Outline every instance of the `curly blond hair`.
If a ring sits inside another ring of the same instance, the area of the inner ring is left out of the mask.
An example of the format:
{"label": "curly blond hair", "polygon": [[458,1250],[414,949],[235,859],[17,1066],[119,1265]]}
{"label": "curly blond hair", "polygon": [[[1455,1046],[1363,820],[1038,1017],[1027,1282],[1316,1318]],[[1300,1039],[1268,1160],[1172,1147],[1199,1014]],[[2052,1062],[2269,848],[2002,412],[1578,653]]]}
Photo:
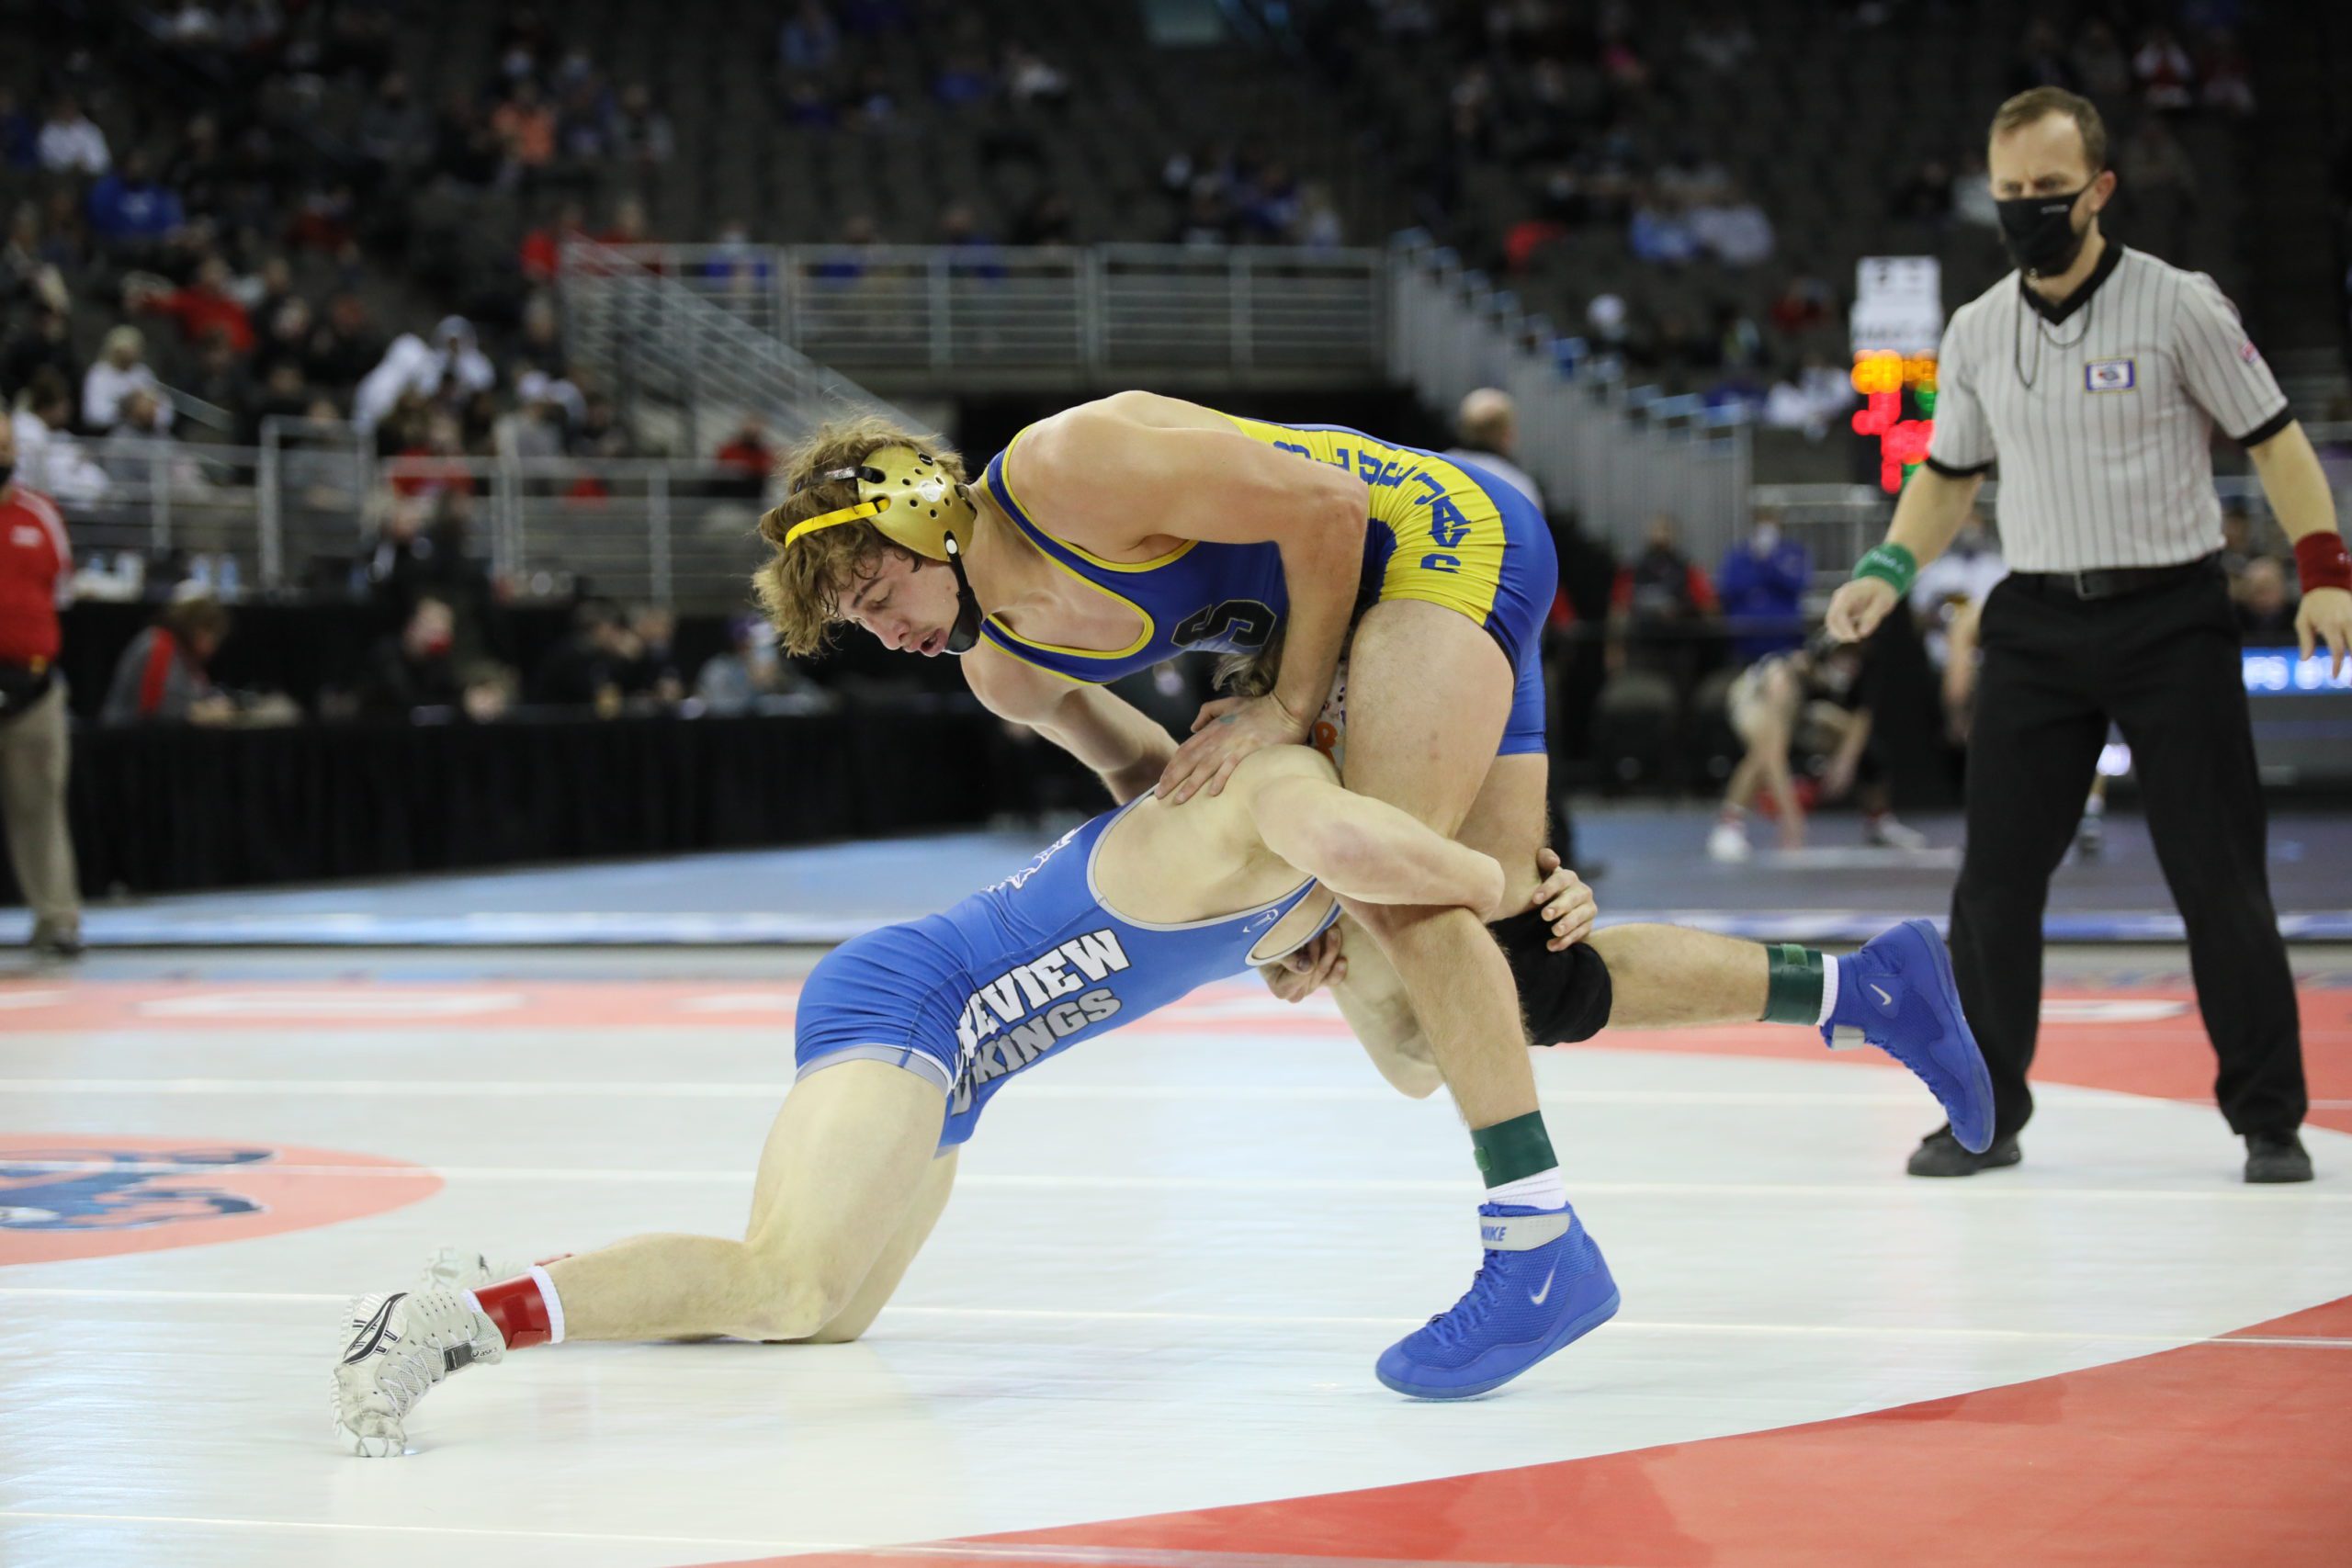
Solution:
{"label": "curly blond hair", "polygon": [[787,653],[803,658],[821,650],[829,641],[842,592],[879,572],[891,551],[913,560],[913,553],[891,542],[868,519],[818,530],[787,548],[785,541],[795,525],[821,513],[854,504],[858,499],[855,480],[818,479],[814,476],[863,464],[874,452],[895,444],[908,446],[928,456],[959,482],[967,479],[960,456],[934,436],[908,431],[876,415],[827,423],[785,459],[779,471],[787,498],[762,517],[758,530],[774,553],[752,575],[753,592]]}

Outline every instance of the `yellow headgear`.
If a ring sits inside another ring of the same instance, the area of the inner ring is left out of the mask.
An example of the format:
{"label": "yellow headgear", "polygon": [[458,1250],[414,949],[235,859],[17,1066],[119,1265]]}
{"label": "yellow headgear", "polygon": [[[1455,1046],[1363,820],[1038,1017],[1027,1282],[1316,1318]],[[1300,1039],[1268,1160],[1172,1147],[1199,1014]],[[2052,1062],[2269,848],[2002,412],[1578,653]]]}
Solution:
{"label": "yellow headgear", "polygon": [[795,491],[812,483],[843,479],[855,480],[858,500],[854,503],[792,525],[783,541],[786,547],[817,530],[868,519],[886,538],[924,558],[951,562],[969,549],[978,513],[967,484],[954,478],[930,456],[904,444],[878,447],[858,466],[828,470],[813,475]]}

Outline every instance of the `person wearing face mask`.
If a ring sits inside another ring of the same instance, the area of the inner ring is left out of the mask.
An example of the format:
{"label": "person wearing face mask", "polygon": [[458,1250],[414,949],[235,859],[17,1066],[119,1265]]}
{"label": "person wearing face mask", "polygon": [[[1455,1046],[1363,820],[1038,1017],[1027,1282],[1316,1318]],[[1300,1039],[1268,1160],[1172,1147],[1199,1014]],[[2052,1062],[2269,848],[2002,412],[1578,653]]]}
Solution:
{"label": "person wearing face mask", "polygon": [[1812,573],[1812,556],[1804,545],[1785,534],[1779,512],[1766,507],[1757,512],[1749,537],[1727,549],[1719,569],[1715,585],[1723,614],[1733,629],[1733,649],[1738,663],[1745,667],[1770,655],[1798,649],[1803,642],[1802,600]]}
{"label": "person wearing face mask", "polygon": [[1846,639],[1866,637],[1960,530],[1986,472],[2000,462],[1997,522],[2010,573],[1989,591],[1977,619],[1979,662],[1966,780],[1967,845],[1951,910],[1951,953],[1959,991],[1994,1075],[1997,1124],[1991,1147],[1972,1155],[1939,1129],[1911,1157],[1912,1174],[1953,1178],[2018,1162],[2041,993],[2041,921],[2050,877],[2071,840],[2112,721],[2129,742],[2156,853],[2183,919],[2202,1015],[2221,1062],[2215,1097],[2232,1130],[2245,1140],[2247,1181],[2309,1181],[2313,1168],[2298,1135],[2307,1103],[2295,989],[2267,881],[2265,810],[2240,666],[2209,446],[2214,425],[2246,448],[2272,510],[2291,540],[2304,592],[2294,627],[2301,649],[2340,668],[2352,649],[2352,568],[2320,460],[2234,308],[2211,281],[2106,238],[2098,219],[2117,187],[2098,109],[2072,93],[2042,86],[2010,98],[1993,118],[1986,162],[2002,234],[2018,270],[1954,313],[1942,338],[1932,444],[1901,496],[1885,542],[1867,553],[1830,604],[1828,628]]}

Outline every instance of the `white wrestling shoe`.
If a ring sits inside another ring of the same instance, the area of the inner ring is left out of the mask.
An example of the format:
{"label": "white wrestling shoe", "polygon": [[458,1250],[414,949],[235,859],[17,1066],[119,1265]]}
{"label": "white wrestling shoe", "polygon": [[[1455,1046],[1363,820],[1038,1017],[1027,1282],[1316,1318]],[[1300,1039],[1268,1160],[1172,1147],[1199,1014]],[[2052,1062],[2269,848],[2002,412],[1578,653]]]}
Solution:
{"label": "white wrestling shoe", "polygon": [[524,1262],[503,1266],[492,1262],[487,1255],[463,1247],[444,1246],[426,1258],[418,1279],[421,1289],[459,1292],[478,1290],[483,1286],[519,1277],[527,1272],[531,1265]]}
{"label": "white wrestling shoe", "polygon": [[1712,860],[1721,863],[1742,863],[1750,859],[1751,850],[1743,823],[1726,819],[1719,819],[1711,831],[1706,841],[1706,852]]}
{"label": "white wrestling shoe", "polygon": [[1863,838],[1867,845],[1907,852],[1918,852],[1929,847],[1926,834],[1899,821],[1889,813],[1864,818]]}
{"label": "white wrestling shoe", "polygon": [[360,1457],[397,1457],[405,1451],[405,1417],[426,1391],[468,1364],[502,1360],[505,1346],[496,1326],[456,1290],[424,1290],[364,1297],[353,1304],[351,1317],[356,1326],[334,1369],[333,1400],[337,1438]]}

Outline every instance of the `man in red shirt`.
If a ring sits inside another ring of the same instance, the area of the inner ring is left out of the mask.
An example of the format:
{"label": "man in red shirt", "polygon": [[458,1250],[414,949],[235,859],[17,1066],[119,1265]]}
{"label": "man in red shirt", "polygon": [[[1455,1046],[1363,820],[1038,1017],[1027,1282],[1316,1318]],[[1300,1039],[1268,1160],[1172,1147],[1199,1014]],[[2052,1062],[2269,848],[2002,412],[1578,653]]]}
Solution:
{"label": "man in red shirt", "polygon": [[16,879],[35,916],[32,946],[44,953],[69,958],[81,951],[77,873],[66,813],[69,746],[63,689],[54,668],[62,639],[57,607],[60,585],[69,580],[72,558],[62,521],[49,498],[14,484],[15,438],[10,423],[0,419],[0,820]]}

